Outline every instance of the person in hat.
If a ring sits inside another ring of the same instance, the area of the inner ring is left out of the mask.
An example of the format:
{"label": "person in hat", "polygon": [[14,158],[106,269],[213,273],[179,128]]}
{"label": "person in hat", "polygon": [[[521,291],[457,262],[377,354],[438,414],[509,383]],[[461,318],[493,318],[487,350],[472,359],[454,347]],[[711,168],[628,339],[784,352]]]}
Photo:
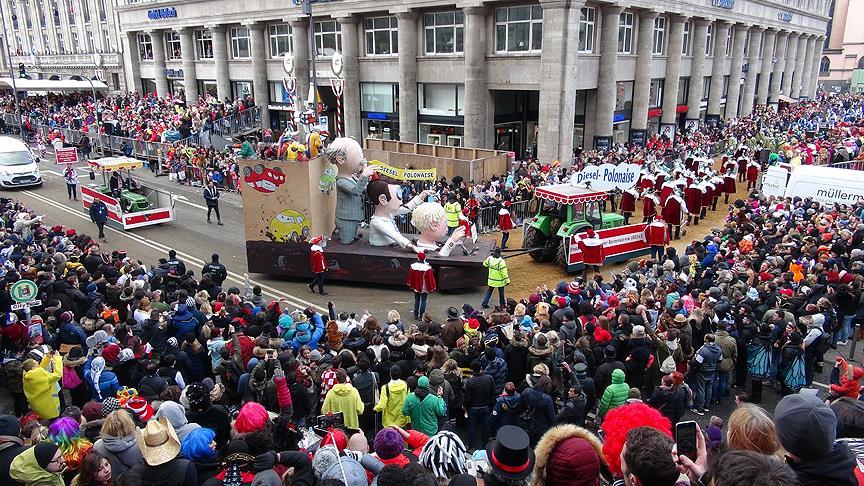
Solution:
{"label": "person in hat", "polygon": [[497,289],[499,297],[499,303],[501,308],[505,308],[506,304],[505,293],[504,288],[510,284],[510,280],[509,273],[506,261],[501,256],[501,252],[500,248],[495,248],[490,256],[485,259],[482,265],[488,269],[487,290],[482,300],[481,307],[485,308],[489,308],[489,304],[493,291]]}
{"label": "person in hat", "polygon": [[555,426],[548,431],[538,443],[535,449],[536,458],[532,486],[597,486],[600,477],[607,469],[602,453],[602,444],[598,438],[588,430],[571,424]]}
{"label": "person in hat", "polygon": [[412,263],[408,272],[408,285],[414,293],[414,301],[413,316],[415,320],[419,320],[421,316],[425,315],[428,293],[437,291],[437,286],[433,269],[426,261],[426,253],[421,251],[417,255],[417,262]]}
{"label": "person in hat", "polygon": [[584,235],[577,235],[576,239],[578,247],[583,256],[583,280],[587,281],[591,272],[598,273],[605,260],[605,254],[603,241],[597,235],[593,228],[588,228]]}
{"label": "person in hat", "polygon": [[310,263],[311,271],[315,276],[313,280],[308,286],[311,292],[315,294],[315,287],[318,287],[320,295],[327,295],[324,289],[324,275],[328,270],[326,258],[323,250],[327,245],[327,239],[322,235],[318,235],[310,240]]}
{"label": "person in hat", "polygon": [[510,234],[515,226],[510,213],[509,209],[512,203],[509,201],[504,201],[498,215],[498,223],[499,229],[502,233],[501,249],[506,249]]}
{"label": "person in hat", "polygon": [[429,390],[429,379],[425,376],[421,376],[417,382],[417,387],[414,392],[410,393],[407,397],[403,405],[402,413],[410,418],[413,429],[430,436],[435,435],[438,431],[438,418],[446,416],[447,412],[445,402],[439,395],[443,393],[443,388],[440,387],[436,390]]}
{"label": "person in hat", "polygon": [[42,441],[18,454],[12,461],[9,468],[9,476],[14,480],[26,486],[64,486],[63,474],[67,468],[62,452],[54,442]]}
{"label": "person in hat", "polygon": [[644,240],[648,243],[651,253],[651,259],[660,262],[665,254],[665,248],[670,241],[668,228],[661,215],[655,215],[651,223],[646,226],[643,235]]}
{"label": "person in hat", "polygon": [[212,180],[208,180],[203,192],[203,197],[207,207],[207,220],[208,224],[212,223],[211,218],[211,213],[215,211],[218,226],[222,226],[221,218],[219,208],[219,200],[221,193]]}
{"label": "person in hat", "polygon": [[363,413],[365,406],[356,388],[349,382],[347,373],[344,369],[340,368],[335,371],[335,379],[336,383],[326,393],[321,410],[322,414],[342,412],[344,420],[345,427],[353,431],[359,430],[359,416]]}
{"label": "person in hat", "polygon": [[145,462],[133,466],[126,474],[134,474],[141,478],[141,486],[178,486],[198,484],[197,470],[192,462],[180,456],[181,443],[176,434],[173,427],[166,417],[161,417],[147,423],[146,427],[138,430],[137,443]]}
{"label": "person in hat", "polygon": [[0,415],[0,484],[9,485],[14,483],[10,475],[10,466],[15,457],[22,453],[26,448],[23,441],[20,436],[20,427],[18,419],[12,415]]}
{"label": "person in hat", "polygon": [[486,453],[489,467],[484,478],[484,484],[490,486],[509,485],[527,485],[527,479],[532,473],[535,463],[535,452],[531,448],[528,434],[522,429],[516,426],[509,425],[500,428],[495,440],[489,442],[486,447]]}
{"label": "person in hat", "polygon": [[58,417],[60,413],[59,387],[58,382],[62,379],[63,369],[62,357],[53,351],[44,354],[38,362],[32,358],[25,360],[22,365],[23,375],[23,390],[31,410],[42,420],[49,420]]}
{"label": "person in hat", "polygon": [[466,447],[458,435],[450,431],[441,431],[429,439],[423,447],[419,457],[419,462],[427,469],[440,481],[450,480],[451,485],[454,478],[467,472],[467,462],[468,456]]}

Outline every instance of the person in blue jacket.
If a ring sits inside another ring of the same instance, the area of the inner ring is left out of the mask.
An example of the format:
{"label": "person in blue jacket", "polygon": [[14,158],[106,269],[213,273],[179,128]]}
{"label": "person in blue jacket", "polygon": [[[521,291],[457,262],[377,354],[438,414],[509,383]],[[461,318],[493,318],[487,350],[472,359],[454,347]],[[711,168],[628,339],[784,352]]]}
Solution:
{"label": "person in blue jacket", "polygon": [[313,329],[306,314],[300,314],[296,322],[294,339],[290,342],[295,354],[296,354],[303,345],[307,345],[312,349],[316,349],[319,341],[323,335],[324,331],[324,326],[321,317],[316,313],[313,317],[315,324]]}
{"label": "person in blue jacket", "polygon": [[90,387],[93,394],[93,400],[100,402],[109,397],[116,397],[117,392],[121,389],[119,382],[115,374],[106,368],[106,363],[104,358],[98,356],[89,361],[84,368],[85,379]]}
{"label": "person in blue jacket", "polygon": [[98,226],[98,236],[103,242],[107,241],[104,234],[104,226],[108,218],[108,209],[104,202],[97,198],[95,198],[89,209],[89,213],[91,221]]}
{"label": "person in blue jacket", "polygon": [[182,303],[178,304],[177,308],[169,322],[169,328],[173,336],[180,342],[184,340],[187,333],[191,333],[196,336],[199,325],[199,322],[188,308],[186,304]]}
{"label": "person in blue jacket", "polygon": [[701,268],[707,268],[713,265],[716,256],[718,252],[718,245],[712,241],[706,245],[706,252],[704,257],[701,262]]}

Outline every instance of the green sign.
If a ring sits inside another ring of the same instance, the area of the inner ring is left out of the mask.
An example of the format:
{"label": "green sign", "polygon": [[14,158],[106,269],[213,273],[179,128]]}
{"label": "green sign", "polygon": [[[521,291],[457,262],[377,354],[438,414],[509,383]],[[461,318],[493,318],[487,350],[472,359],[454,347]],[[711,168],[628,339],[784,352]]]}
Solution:
{"label": "green sign", "polygon": [[31,301],[37,297],[38,289],[37,285],[32,280],[21,280],[13,284],[10,290],[10,295],[15,302],[22,303]]}

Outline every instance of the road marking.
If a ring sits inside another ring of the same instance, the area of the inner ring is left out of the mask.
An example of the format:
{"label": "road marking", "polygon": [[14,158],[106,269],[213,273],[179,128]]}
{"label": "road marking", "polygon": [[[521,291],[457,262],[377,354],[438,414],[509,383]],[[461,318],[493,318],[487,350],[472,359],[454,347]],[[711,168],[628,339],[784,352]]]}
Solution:
{"label": "road marking", "polygon": [[174,199],[178,201],[201,210],[205,210],[205,212],[208,208],[207,207],[190,202],[186,196],[180,195],[173,195],[173,192],[172,194]]}
{"label": "road marking", "polygon": [[[286,292],[256,281],[250,278],[250,284],[259,286],[264,290],[268,291],[273,299],[277,299],[283,297],[293,306],[304,308],[308,306],[314,306],[320,309],[321,306],[305,300]],[[107,225],[105,229],[109,231],[128,238],[150,248],[167,253],[171,248],[162,244],[144,237],[116,229]],[[51,206],[71,214],[86,221],[90,221],[89,217],[78,211],[43,196],[28,190],[23,190],[22,193],[30,196]],[[191,263],[195,263],[200,266],[209,263],[187,253],[175,250],[177,254]],[[241,286],[244,282],[244,277],[240,274],[234,272],[228,271],[228,279],[240,284]]]}

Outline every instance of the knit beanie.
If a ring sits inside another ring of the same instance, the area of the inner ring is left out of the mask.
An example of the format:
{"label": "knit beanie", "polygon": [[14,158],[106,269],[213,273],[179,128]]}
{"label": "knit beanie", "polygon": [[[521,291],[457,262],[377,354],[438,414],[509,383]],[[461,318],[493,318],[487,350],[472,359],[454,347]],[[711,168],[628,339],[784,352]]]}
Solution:
{"label": "knit beanie", "polygon": [[821,457],[831,450],[836,437],[837,419],[831,408],[814,395],[791,394],[785,397],[779,402],[775,409],[774,420],[779,441],[783,448],[803,461],[813,460]]}
{"label": "knit beanie", "polygon": [[546,484],[552,484],[568,486],[583,486],[596,485],[601,469],[601,460],[594,444],[582,437],[572,436],[558,443],[550,453],[546,463],[545,474]]}
{"label": "knit beanie", "polygon": [[97,420],[101,420],[103,418],[102,411],[102,403],[95,401],[90,401],[85,404],[82,409],[82,415],[86,418],[88,422]]}
{"label": "knit beanie", "polygon": [[389,427],[383,429],[376,434],[373,444],[374,450],[378,457],[385,460],[395,458],[404,451],[404,442],[400,433],[394,428]]}
{"label": "knit beanie", "polygon": [[263,429],[269,419],[267,411],[263,406],[255,402],[247,402],[240,410],[234,424],[234,429],[239,433],[251,433]]}
{"label": "knit beanie", "polygon": [[119,345],[115,344],[111,344],[106,346],[102,352],[102,356],[109,365],[117,362],[121,349]]}
{"label": "knit beanie", "polygon": [[332,466],[339,462],[339,452],[333,445],[326,445],[328,446],[321,447],[315,454],[313,458],[312,465],[313,471],[316,478],[320,479],[325,472]]}
{"label": "knit beanie", "polygon": [[342,430],[334,427],[331,427],[327,432],[327,433],[321,442],[321,446],[328,445],[333,445],[340,451],[344,450],[348,444],[348,438]]}
{"label": "knit beanie", "polygon": [[52,460],[59,447],[55,443],[48,441],[44,441],[34,445],[34,454],[37,464],[44,470]]}
{"label": "knit beanie", "polygon": [[425,376],[421,376],[418,380],[417,384],[418,388],[428,388],[429,384],[429,378]]}

